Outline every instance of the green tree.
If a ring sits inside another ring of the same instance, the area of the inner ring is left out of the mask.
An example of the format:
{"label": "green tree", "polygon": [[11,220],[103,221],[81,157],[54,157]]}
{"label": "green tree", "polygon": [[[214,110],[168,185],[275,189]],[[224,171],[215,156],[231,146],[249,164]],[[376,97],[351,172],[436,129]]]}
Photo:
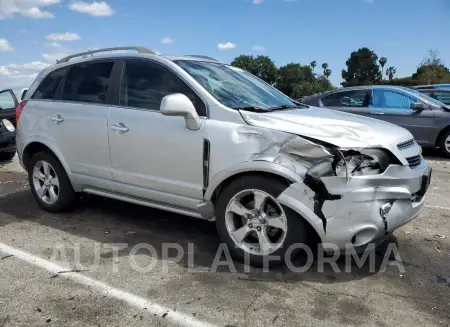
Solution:
{"label": "green tree", "polygon": [[375,84],[381,80],[382,76],[380,71],[380,67],[377,61],[378,57],[373,51],[366,47],[364,47],[352,52],[349,58],[346,62],[347,70],[342,70],[342,78],[344,79],[343,86],[348,86],[370,84]]}
{"label": "green tree", "polygon": [[324,76],[328,79],[332,72],[329,68],[328,63],[324,63],[322,64],[323,72],[323,76]]}
{"label": "green tree", "polygon": [[316,79],[312,81],[308,81],[294,84],[292,93],[291,97],[295,98],[299,98],[305,96],[327,91],[334,89],[334,88],[328,79],[320,74]]}
{"label": "green tree", "polygon": [[383,77],[384,71],[384,66],[385,66],[387,62],[387,58],[386,57],[382,57],[379,59],[379,63],[381,67],[381,73]]}
{"label": "green tree", "polygon": [[450,82],[450,72],[448,68],[444,65],[442,61],[438,56],[438,51],[434,50],[429,50],[428,57],[424,58],[420,64],[416,72],[412,76],[412,78],[417,80],[421,84],[432,84],[445,83]]}
{"label": "green tree", "polygon": [[310,64],[311,67],[314,74],[315,68],[317,65],[317,61],[312,61]]}
{"label": "green tree", "polygon": [[315,78],[311,66],[303,66],[297,63],[290,63],[286,65],[279,68],[279,75],[276,83],[276,87],[282,92],[291,97],[293,94],[294,85],[309,82],[314,82]]}
{"label": "green tree", "polygon": [[394,76],[396,73],[396,68],[392,66],[391,66],[386,69],[386,76],[388,76],[390,82],[391,81],[392,81],[394,77]]}
{"label": "green tree", "polygon": [[231,65],[245,70],[257,76],[266,82],[270,84],[274,84],[277,78],[278,74],[278,70],[273,61],[267,56],[260,55],[256,57],[249,55],[240,55],[232,61]]}

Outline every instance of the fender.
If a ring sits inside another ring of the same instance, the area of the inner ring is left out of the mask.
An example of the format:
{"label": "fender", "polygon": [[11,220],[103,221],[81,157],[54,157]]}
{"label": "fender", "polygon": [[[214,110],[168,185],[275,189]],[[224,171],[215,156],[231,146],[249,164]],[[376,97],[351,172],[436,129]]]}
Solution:
{"label": "fender", "polygon": [[285,167],[275,163],[266,161],[258,160],[253,161],[245,162],[226,170],[222,171],[214,176],[210,179],[209,183],[204,195],[204,200],[209,202],[212,198],[214,192],[221,183],[229,178],[241,173],[250,172],[262,172],[271,173],[287,179],[294,183],[295,182],[301,182],[302,180],[301,176],[300,176],[291,170]]}

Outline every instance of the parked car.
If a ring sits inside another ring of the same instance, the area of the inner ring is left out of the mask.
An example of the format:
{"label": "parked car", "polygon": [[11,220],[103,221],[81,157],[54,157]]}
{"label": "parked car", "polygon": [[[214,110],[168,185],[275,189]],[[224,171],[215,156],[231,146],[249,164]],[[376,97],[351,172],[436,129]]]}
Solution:
{"label": "parked car", "polygon": [[17,99],[13,91],[9,89],[5,90],[1,90],[0,93],[0,160],[10,160],[14,157],[16,152],[15,139],[16,134],[15,129],[15,108],[17,107],[18,103]]}
{"label": "parked car", "polygon": [[450,89],[446,90],[447,89],[419,89],[420,92],[426,94],[431,97],[447,105],[450,105]]}
{"label": "parked car", "polygon": [[409,130],[413,135],[416,141],[423,147],[439,147],[443,156],[450,157],[450,107],[439,101],[429,96],[418,91],[404,87],[392,86],[359,86],[339,89],[308,98],[304,103],[309,105],[327,108],[361,115],[375,118],[399,125]]}
{"label": "parked car", "polygon": [[[18,122],[17,144],[20,162],[28,173],[31,190],[39,204],[48,211],[57,212],[72,207],[77,192],[85,192],[174,212],[215,222],[220,236],[235,258],[260,266],[271,256],[271,263],[278,263],[300,249],[293,244],[305,242],[309,235],[317,235],[328,252],[344,249],[348,243],[359,249],[371,242],[377,242],[387,234],[418,216],[423,206],[431,172],[410,132],[398,126],[358,116],[297,104],[271,86],[245,71],[204,56],[166,57],[143,47],[122,47],[96,50],[66,57],[39,74],[16,111]],[[138,54],[126,53],[107,53],[113,50],[137,50]],[[106,53],[92,58],[95,53]]]}
{"label": "parked car", "polygon": [[414,86],[413,88],[418,90],[429,89],[435,89],[446,90],[444,89],[450,90],[450,84],[431,84],[429,85],[424,85]]}

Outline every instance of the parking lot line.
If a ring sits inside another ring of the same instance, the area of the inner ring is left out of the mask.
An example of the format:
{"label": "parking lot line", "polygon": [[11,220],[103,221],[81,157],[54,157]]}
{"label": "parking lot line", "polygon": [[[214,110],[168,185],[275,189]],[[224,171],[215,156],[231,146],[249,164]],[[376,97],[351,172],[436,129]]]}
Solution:
{"label": "parking lot line", "polygon": [[214,327],[215,325],[204,322],[194,318],[190,315],[167,308],[153,301],[111,286],[82,274],[75,272],[67,272],[71,268],[64,267],[34,255],[12,247],[0,242],[0,251],[7,255],[11,255],[16,258],[46,270],[54,274],[65,272],[64,274],[58,274],[59,277],[68,279],[84,286],[88,287],[92,290],[97,292],[102,295],[120,300],[138,309],[144,310],[150,314],[155,314],[160,317],[164,316],[164,320],[168,321],[181,326]]}
{"label": "parking lot line", "polygon": [[439,209],[450,210],[450,207],[439,206],[433,205],[425,205],[425,207],[434,208]]}

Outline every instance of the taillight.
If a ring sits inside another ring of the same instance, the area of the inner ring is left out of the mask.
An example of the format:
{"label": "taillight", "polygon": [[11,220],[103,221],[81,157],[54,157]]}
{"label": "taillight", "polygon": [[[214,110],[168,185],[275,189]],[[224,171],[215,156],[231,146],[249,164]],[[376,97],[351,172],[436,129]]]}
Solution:
{"label": "taillight", "polygon": [[18,122],[21,114],[27,102],[28,101],[21,101],[17,107],[15,112],[16,126]]}

